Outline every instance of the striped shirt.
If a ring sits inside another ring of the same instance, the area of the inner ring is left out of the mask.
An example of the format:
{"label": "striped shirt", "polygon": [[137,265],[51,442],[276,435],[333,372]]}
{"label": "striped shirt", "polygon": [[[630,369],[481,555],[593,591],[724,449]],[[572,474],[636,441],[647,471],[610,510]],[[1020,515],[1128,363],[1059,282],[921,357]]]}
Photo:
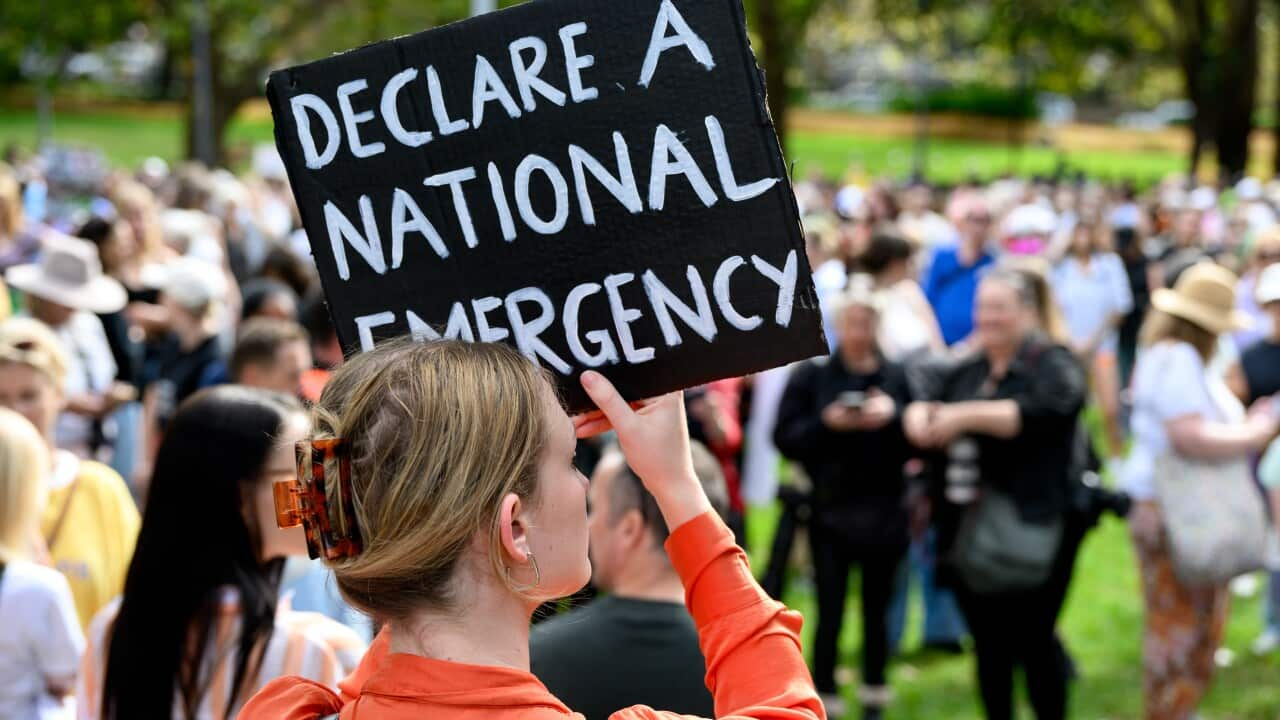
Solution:
{"label": "striped shirt", "polygon": [[[257,676],[246,682],[238,699],[230,698],[230,686],[234,678],[240,625],[240,607],[238,593],[229,587],[224,594],[202,665],[201,678],[209,678],[206,692],[197,709],[197,719],[221,720],[235,717],[244,703],[266,684],[277,677],[299,675],[332,688],[357,666],[366,648],[364,640],[354,631],[318,613],[293,611],[282,602]],[[118,597],[97,614],[88,632],[88,645],[81,663],[81,672],[77,687],[77,719],[96,720],[100,717],[109,630],[119,610],[120,602]],[[173,717],[184,717],[181,696],[175,683]]]}

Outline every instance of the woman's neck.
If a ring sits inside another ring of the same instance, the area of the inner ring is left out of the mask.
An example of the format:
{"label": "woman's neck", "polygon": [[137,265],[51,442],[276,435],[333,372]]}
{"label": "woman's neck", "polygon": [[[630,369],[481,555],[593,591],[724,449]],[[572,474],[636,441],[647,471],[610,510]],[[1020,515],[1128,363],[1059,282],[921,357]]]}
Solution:
{"label": "woman's neck", "polygon": [[989,348],[986,352],[992,375],[999,377],[1005,375],[1013,360],[1016,356],[1021,343],[1015,343],[1015,344],[1007,346]]}
{"label": "woman's neck", "polygon": [[438,660],[474,665],[505,667],[528,672],[529,668],[529,628],[533,609],[504,589],[494,593],[477,593],[472,597],[460,600],[454,613],[423,612],[404,622],[390,623],[390,650],[394,653],[403,653]]}
{"label": "woman's neck", "polygon": [[851,372],[862,374],[868,374],[875,371],[878,367],[879,361],[873,350],[867,350],[856,353],[851,353],[840,348],[839,353],[841,361],[845,368]]}
{"label": "woman's neck", "polygon": [[959,244],[957,251],[958,257],[962,265],[966,266],[970,266],[976,263],[981,256],[985,243],[984,238],[968,238]]}

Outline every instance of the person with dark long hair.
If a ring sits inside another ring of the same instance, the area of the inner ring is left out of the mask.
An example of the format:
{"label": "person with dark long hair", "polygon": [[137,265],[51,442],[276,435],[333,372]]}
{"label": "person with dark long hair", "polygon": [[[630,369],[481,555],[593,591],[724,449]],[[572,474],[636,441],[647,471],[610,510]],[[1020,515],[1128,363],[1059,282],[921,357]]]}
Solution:
{"label": "person with dark long hair", "polygon": [[294,476],[294,444],[308,433],[308,423],[299,403],[287,395],[237,386],[221,386],[197,393],[177,411],[158,452],[142,527],[122,597],[102,610],[91,625],[77,696],[80,718],[234,718],[245,701],[264,684],[280,675],[299,674],[331,686],[358,661],[365,645],[352,631],[316,614],[291,612],[277,602],[283,558],[305,552],[302,529],[279,530],[274,513],[273,483]]}

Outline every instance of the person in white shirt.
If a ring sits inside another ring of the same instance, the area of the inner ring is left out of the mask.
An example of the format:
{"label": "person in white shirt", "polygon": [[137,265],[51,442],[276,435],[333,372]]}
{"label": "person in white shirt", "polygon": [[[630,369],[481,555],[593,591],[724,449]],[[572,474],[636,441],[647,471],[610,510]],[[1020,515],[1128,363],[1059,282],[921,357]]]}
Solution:
{"label": "person in white shirt", "polygon": [[11,410],[0,408],[0,717],[10,720],[55,720],[72,717],[64,699],[73,688],[84,643],[68,583],[57,570],[32,562],[40,546],[37,525],[43,500],[42,483],[49,457],[39,433],[26,419]]}
{"label": "person in white shirt", "polygon": [[1234,309],[1236,276],[1225,268],[1204,261],[1183,272],[1172,290],[1162,288],[1152,295],[1153,309],[1143,329],[1142,348],[1134,373],[1132,418],[1133,449],[1121,473],[1122,487],[1135,501],[1128,519],[1139,564],[1145,611],[1143,699],[1147,718],[1183,718],[1192,716],[1210,683],[1215,669],[1214,656],[1222,641],[1227,611],[1226,585],[1185,586],[1175,575],[1164,527],[1166,521],[1155,496],[1156,461],[1164,454],[1207,460],[1242,458],[1262,448],[1277,433],[1278,423],[1271,399],[1263,399],[1246,411],[1221,378],[1208,368],[1220,335],[1242,326],[1242,316]]}
{"label": "person in white shirt", "polygon": [[1122,260],[1105,245],[1102,227],[1094,221],[1082,218],[1073,229],[1068,254],[1054,267],[1051,277],[1054,293],[1060,301],[1072,348],[1089,371],[1093,394],[1102,412],[1108,441],[1108,457],[1116,457],[1124,446],[1119,420],[1118,328],[1132,309],[1134,301],[1127,271]]}

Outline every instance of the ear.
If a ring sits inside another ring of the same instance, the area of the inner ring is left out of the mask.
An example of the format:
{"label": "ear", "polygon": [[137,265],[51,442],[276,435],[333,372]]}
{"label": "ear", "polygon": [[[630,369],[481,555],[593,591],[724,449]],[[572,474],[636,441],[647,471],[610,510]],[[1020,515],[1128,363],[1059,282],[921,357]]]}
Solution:
{"label": "ear", "polygon": [[510,557],[519,562],[526,562],[530,553],[527,528],[524,522],[520,519],[524,510],[521,498],[514,493],[508,493],[502,500],[499,517],[500,531],[500,538],[503,549]]}
{"label": "ear", "polygon": [[615,526],[615,532],[621,535],[626,547],[635,548],[643,545],[647,537],[647,528],[644,522],[642,514],[638,509],[631,509],[624,513]]}
{"label": "ear", "polygon": [[239,377],[234,380],[235,382],[252,387],[256,386],[260,384],[261,374],[259,367],[254,363],[250,362],[243,365],[240,370]]}

